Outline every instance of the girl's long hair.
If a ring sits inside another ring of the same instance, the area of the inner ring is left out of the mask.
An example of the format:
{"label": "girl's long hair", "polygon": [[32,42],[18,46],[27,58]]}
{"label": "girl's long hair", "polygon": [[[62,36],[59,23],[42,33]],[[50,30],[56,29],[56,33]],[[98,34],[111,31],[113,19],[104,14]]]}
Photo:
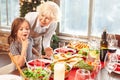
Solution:
{"label": "girl's long hair", "polygon": [[9,36],[8,37],[8,44],[12,44],[10,43],[13,42],[17,39],[17,34],[18,30],[23,22],[26,21],[29,25],[30,26],[29,22],[26,20],[24,19],[26,18],[20,17],[15,19],[14,20],[11,27],[11,32]]}

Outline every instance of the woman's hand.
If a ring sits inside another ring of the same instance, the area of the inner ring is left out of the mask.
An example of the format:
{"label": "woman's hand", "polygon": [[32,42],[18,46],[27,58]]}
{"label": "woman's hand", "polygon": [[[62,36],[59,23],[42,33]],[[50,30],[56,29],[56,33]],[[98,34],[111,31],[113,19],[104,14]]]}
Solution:
{"label": "woman's hand", "polygon": [[53,49],[50,47],[46,48],[45,49],[45,56],[50,57],[53,55]]}

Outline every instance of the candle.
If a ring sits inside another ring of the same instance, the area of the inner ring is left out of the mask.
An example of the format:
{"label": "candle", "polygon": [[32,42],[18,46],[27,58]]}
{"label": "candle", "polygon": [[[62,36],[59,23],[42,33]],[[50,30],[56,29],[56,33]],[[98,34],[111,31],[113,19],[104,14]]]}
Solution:
{"label": "candle", "polygon": [[59,62],[55,64],[54,67],[54,80],[64,80],[65,76],[65,63]]}

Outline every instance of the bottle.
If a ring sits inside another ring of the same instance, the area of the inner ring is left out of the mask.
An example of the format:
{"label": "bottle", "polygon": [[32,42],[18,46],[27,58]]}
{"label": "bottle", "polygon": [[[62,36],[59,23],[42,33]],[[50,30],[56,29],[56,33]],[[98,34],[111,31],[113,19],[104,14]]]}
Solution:
{"label": "bottle", "polygon": [[108,47],[108,43],[106,39],[107,38],[106,31],[107,30],[104,30],[101,37],[100,48],[100,61],[103,62],[104,62],[105,57],[107,53]]}

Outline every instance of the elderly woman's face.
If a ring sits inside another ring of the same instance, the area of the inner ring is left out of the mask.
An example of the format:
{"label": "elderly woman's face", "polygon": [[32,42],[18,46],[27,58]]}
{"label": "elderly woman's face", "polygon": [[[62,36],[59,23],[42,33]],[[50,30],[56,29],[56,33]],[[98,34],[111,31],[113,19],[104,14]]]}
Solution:
{"label": "elderly woman's face", "polygon": [[48,16],[44,15],[40,15],[39,17],[40,25],[43,26],[47,26],[52,22],[52,18],[51,18]]}

